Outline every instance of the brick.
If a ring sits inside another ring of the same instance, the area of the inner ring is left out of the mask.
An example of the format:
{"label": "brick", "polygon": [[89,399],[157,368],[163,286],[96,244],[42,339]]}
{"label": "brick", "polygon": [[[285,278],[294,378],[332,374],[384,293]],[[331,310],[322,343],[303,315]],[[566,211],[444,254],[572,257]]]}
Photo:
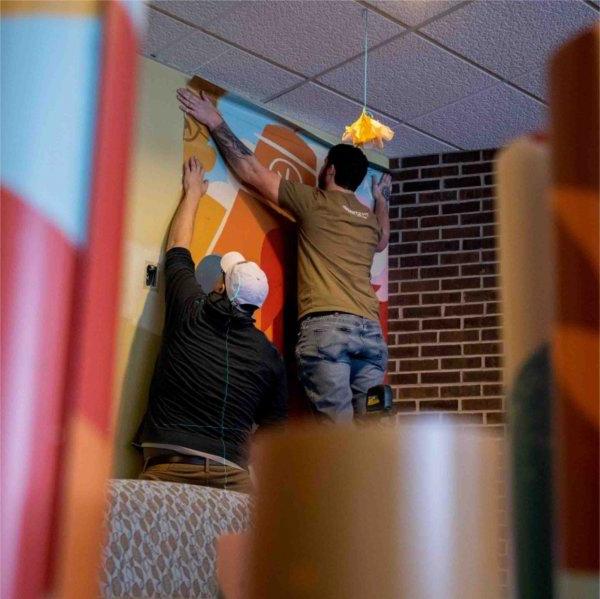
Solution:
{"label": "brick", "polygon": [[477,277],[472,277],[470,278],[456,278],[444,280],[442,282],[442,290],[465,289],[476,288],[480,287],[480,279]]}
{"label": "brick", "polygon": [[440,267],[420,268],[420,274],[421,278],[430,278],[453,277],[458,276],[459,270],[458,266],[443,266],[445,267]]}
{"label": "brick", "polygon": [[491,251],[486,251],[482,252],[482,262],[497,262],[497,254],[495,250]]}
{"label": "brick", "polygon": [[424,291],[435,291],[439,289],[439,281],[429,280],[420,280],[416,281],[410,281],[401,283],[400,289],[402,293],[407,292],[405,293]]}
{"label": "brick", "polygon": [[395,332],[399,332],[418,331],[420,327],[420,323],[417,321],[391,321],[391,319],[388,323],[388,330]]}
{"label": "brick", "polygon": [[441,360],[441,369],[464,369],[481,368],[482,364],[481,358],[446,358]]}
{"label": "brick", "polygon": [[397,243],[395,244],[389,244],[389,255],[394,256],[402,254],[403,255],[417,253],[418,249],[418,243]]}
{"label": "brick", "polygon": [[484,238],[482,239],[464,239],[462,242],[462,249],[465,250],[488,249],[495,247],[495,238]]}
{"label": "brick", "polygon": [[504,394],[504,389],[502,385],[495,384],[491,385],[483,385],[482,392],[483,396],[495,396]]}
{"label": "brick", "polygon": [[390,207],[396,206],[405,205],[415,204],[417,200],[417,196],[413,193],[414,194],[400,194],[392,195],[390,199]]}
{"label": "brick", "polygon": [[416,268],[411,269],[408,268],[404,269],[393,269],[389,271],[389,279],[393,281],[413,280],[418,278],[418,269]]}
{"label": "brick", "polygon": [[484,162],[476,164],[462,164],[461,169],[462,174],[474,174],[489,173],[493,171],[494,166],[492,162]]}
{"label": "brick", "polygon": [[409,308],[404,308],[403,313],[404,318],[416,318],[437,317],[441,316],[441,307],[437,306],[427,306],[429,307]]}
{"label": "brick", "polygon": [[446,306],[444,310],[444,316],[452,316],[475,315],[482,315],[484,311],[484,304],[468,304],[466,305],[462,304],[460,305],[456,305]]}
{"label": "brick", "polygon": [[392,181],[402,181],[414,179],[419,179],[419,169],[408,169],[406,170],[402,170],[392,173]]}
{"label": "brick", "polygon": [[488,149],[482,150],[482,159],[485,160],[494,160],[499,149],[495,148],[490,148],[492,149]]}
{"label": "brick", "polygon": [[463,225],[476,224],[491,223],[495,222],[495,212],[479,212],[481,213],[467,214],[462,214],[460,218],[461,218],[461,224]]}
{"label": "brick", "polygon": [[479,331],[475,330],[462,330],[458,331],[440,331],[440,342],[458,342],[475,341],[479,340]]}
{"label": "brick", "polygon": [[397,373],[399,369],[398,368],[398,362],[395,360],[388,360],[387,369],[388,376],[390,374]]}
{"label": "brick", "polygon": [[461,355],[462,349],[460,345],[454,344],[453,345],[447,344],[438,344],[429,346],[425,345],[421,347],[421,355],[425,357],[432,356],[446,356]]}
{"label": "brick", "polygon": [[389,295],[389,301],[388,299],[389,306],[409,306],[416,305],[420,304],[420,298],[419,294],[397,294]]}
{"label": "brick", "polygon": [[433,293],[423,294],[421,298],[423,304],[436,304],[455,303],[461,301],[461,293]]}
{"label": "brick", "polygon": [[434,192],[423,192],[419,193],[419,203],[424,203],[443,202],[452,201],[456,200],[458,196],[457,191],[438,191]]}
{"label": "brick", "polygon": [[459,174],[459,166],[448,166],[444,167],[422,168],[421,171],[421,178],[438,178],[457,175]]}
{"label": "brick", "polygon": [[476,162],[480,160],[480,151],[460,151],[456,152],[446,153],[442,155],[442,163],[446,164],[451,163]]}
{"label": "brick", "polygon": [[418,372],[426,370],[429,371],[438,369],[438,360],[434,359],[422,359],[418,360],[401,360],[399,364],[400,364],[400,370],[403,372]]}
{"label": "brick", "polygon": [[399,208],[395,207],[390,207],[389,212],[389,217],[390,221],[396,221],[400,216],[400,212]]}
{"label": "brick", "polygon": [[439,241],[421,242],[421,252],[425,253],[434,252],[443,252],[458,251],[460,248],[460,242],[456,240],[457,241]]}
{"label": "brick", "polygon": [[418,221],[417,217],[412,219],[391,219],[391,227],[395,230],[399,230],[414,229],[418,228]]}
{"label": "brick", "polygon": [[418,357],[419,351],[419,346],[405,346],[393,347],[389,349],[389,357],[398,359],[399,358],[405,358]]}
{"label": "brick", "polygon": [[439,410],[454,411],[458,410],[458,401],[454,400],[426,400],[419,403],[420,410],[425,411]]}
{"label": "brick", "polygon": [[495,206],[495,199],[491,198],[493,199],[488,199],[482,200],[482,204],[481,202],[482,207],[482,211],[493,211],[496,209]]}
{"label": "brick", "polygon": [[461,405],[462,410],[476,410],[480,411],[491,410],[502,410],[502,398],[488,398],[484,399],[480,398],[478,399],[466,399],[462,400]]}
{"label": "brick", "polygon": [[427,254],[423,255],[405,256],[400,259],[400,264],[402,267],[425,266],[433,266],[438,264],[438,259],[439,259],[437,254]]}
{"label": "brick", "polygon": [[502,372],[499,370],[483,370],[479,371],[466,371],[462,372],[463,382],[491,382],[500,381],[502,377]]}
{"label": "brick", "polygon": [[479,252],[461,252],[463,253],[444,254],[441,258],[441,264],[455,264],[470,263],[479,262],[480,258]]}
{"label": "brick", "polygon": [[460,318],[440,318],[438,319],[428,319],[422,321],[422,329],[425,330],[456,329],[460,328]]}
{"label": "brick", "polygon": [[457,214],[452,216],[438,216],[422,217],[420,225],[424,228],[431,227],[442,227],[454,225],[458,225],[458,218]]}
{"label": "brick", "polygon": [[482,334],[481,337],[482,341],[493,340],[500,340],[501,338],[501,330],[497,328],[495,329],[486,329],[482,330]]}
{"label": "brick", "polygon": [[393,410],[399,412],[412,412],[416,411],[416,401],[393,401]]}
{"label": "brick", "polygon": [[388,256],[388,269],[395,269],[399,268],[399,258],[396,256]]}
{"label": "brick", "polygon": [[444,188],[449,189],[471,187],[477,187],[481,186],[481,176],[467,176],[465,177],[460,177],[444,179]]}
{"label": "brick", "polygon": [[497,291],[485,290],[481,290],[477,291],[468,291],[464,293],[464,302],[478,302],[493,301],[497,299]]}
{"label": "brick", "polygon": [[405,242],[421,241],[426,240],[435,240],[439,238],[439,230],[433,229],[425,230],[404,231],[402,234],[402,241]]}
{"label": "brick", "polygon": [[418,373],[403,373],[401,374],[395,374],[389,375],[388,380],[391,385],[416,384],[418,381]]}
{"label": "brick", "polygon": [[495,288],[499,287],[499,278],[495,276],[492,276],[488,277],[483,277],[482,281],[483,283],[483,287],[486,288]]}
{"label": "brick", "polygon": [[483,414],[473,413],[457,413],[455,414],[443,414],[441,419],[445,420],[457,422],[465,424],[483,424]]}
{"label": "brick", "polygon": [[475,328],[498,327],[498,316],[486,316],[482,317],[464,318],[464,328]]}
{"label": "brick", "polygon": [[390,159],[389,166],[390,170],[394,170],[399,168],[399,164],[400,162],[399,158],[392,158],[394,159]]}
{"label": "brick", "polygon": [[452,372],[424,372],[420,373],[421,383],[452,383],[460,381],[460,371],[454,371]]}
{"label": "brick", "polygon": [[408,157],[402,158],[401,163],[402,168],[414,167],[419,166],[424,166],[438,164],[440,161],[440,154],[430,154],[432,155],[427,155],[412,157]]}
{"label": "brick", "polygon": [[482,187],[474,189],[464,189],[459,191],[459,199],[463,200],[488,198],[495,196],[495,187]]}
{"label": "brick", "polygon": [[442,386],[440,389],[441,397],[454,397],[458,398],[467,397],[475,397],[481,395],[481,385],[459,385],[457,386]]}
{"label": "brick", "polygon": [[394,282],[392,283],[388,283],[388,293],[391,294],[398,293],[399,291],[399,284],[398,282]]}
{"label": "brick", "polygon": [[403,192],[423,191],[432,190],[436,190],[440,188],[440,180],[434,180],[417,181],[409,182],[404,182],[402,188]]}
{"label": "brick", "polygon": [[404,398],[420,399],[427,398],[434,398],[439,397],[439,388],[435,387],[427,386],[429,387],[421,386],[415,387],[406,387],[401,390],[400,396]]}
{"label": "brick", "polygon": [[470,212],[475,212],[480,210],[480,201],[471,201],[469,202],[461,202],[444,204],[442,207],[442,214],[456,214]]}
{"label": "brick", "polygon": [[493,225],[485,225],[482,229],[482,236],[485,237],[492,237],[497,235],[497,227],[494,223]]}
{"label": "brick", "polygon": [[439,214],[439,206],[435,205],[418,205],[416,206],[412,206],[406,207],[402,209],[402,217],[408,217],[431,216]]}
{"label": "brick", "polygon": [[480,227],[457,227],[459,228],[444,229],[442,232],[442,239],[451,239],[472,238],[476,238],[480,237]]}
{"label": "brick", "polygon": [[463,265],[461,268],[461,275],[464,276],[477,275],[481,275],[496,274],[497,270],[497,266],[494,264],[483,264],[475,264]]}
{"label": "brick", "polygon": [[399,308],[389,308],[388,311],[388,321],[393,320],[398,320],[400,317],[400,313]]}
{"label": "brick", "polygon": [[494,185],[495,183],[495,178],[494,174],[488,174],[490,175],[485,175],[484,180],[484,184],[487,185]]}
{"label": "brick", "polygon": [[411,344],[434,343],[437,341],[437,332],[414,332],[416,333],[397,334],[396,339],[398,344]]}
{"label": "brick", "polygon": [[501,368],[503,365],[503,358],[500,356],[492,356],[490,357],[486,357],[485,360],[485,367],[488,368]]}
{"label": "brick", "polygon": [[500,302],[493,302],[490,304],[486,304],[485,307],[485,313],[488,314],[500,314],[501,311],[502,313],[502,308],[500,304]]}
{"label": "brick", "polygon": [[506,421],[506,414],[502,412],[494,412],[486,414],[486,424],[504,424]]}

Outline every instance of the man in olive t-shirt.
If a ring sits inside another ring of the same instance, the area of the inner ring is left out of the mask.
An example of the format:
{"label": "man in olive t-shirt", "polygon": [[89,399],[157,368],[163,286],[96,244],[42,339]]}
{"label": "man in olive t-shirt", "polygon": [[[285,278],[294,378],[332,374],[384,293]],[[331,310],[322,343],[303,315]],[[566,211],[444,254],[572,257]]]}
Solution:
{"label": "man in olive t-shirt", "polygon": [[370,209],[359,202],[354,193],[367,173],[368,161],[361,150],[342,144],[332,147],[319,174],[318,188],[282,180],[278,174],[265,168],[229,128],[209,98],[202,92],[200,96],[182,87],[177,95],[182,110],[207,126],[218,148],[238,177],[245,183],[254,187],[267,202],[276,205],[290,213],[298,223],[299,243],[298,253],[299,337],[296,351],[300,379],[309,398],[317,411],[335,422],[351,422],[355,411],[363,411],[368,388],[382,383],[387,363],[387,349],[379,322],[379,303],[370,282],[370,272],[374,254],[386,248],[389,237],[389,221],[387,204],[391,183],[390,175],[384,174],[379,182],[372,181],[374,209]]}

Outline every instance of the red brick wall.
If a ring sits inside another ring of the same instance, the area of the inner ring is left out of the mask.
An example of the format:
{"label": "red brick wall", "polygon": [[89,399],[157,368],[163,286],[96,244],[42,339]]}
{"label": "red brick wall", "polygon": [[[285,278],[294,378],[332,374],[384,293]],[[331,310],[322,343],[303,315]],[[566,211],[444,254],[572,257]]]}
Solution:
{"label": "red brick wall", "polygon": [[434,418],[503,429],[505,403],[502,387],[502,334],[499,319],[497,244],[495,224],[494,149],[392,159],[393,193],[390,201],[391,235],[389,251],[389,381],[394,389],[395,408],[398,418]]}

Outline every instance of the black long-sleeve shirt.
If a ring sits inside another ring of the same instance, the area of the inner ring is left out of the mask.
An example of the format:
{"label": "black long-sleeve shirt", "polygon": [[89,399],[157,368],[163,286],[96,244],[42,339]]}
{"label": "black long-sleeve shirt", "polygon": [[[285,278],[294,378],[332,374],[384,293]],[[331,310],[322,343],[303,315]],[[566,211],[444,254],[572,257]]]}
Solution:
{"label": "black long-sleeve shirt", "polygon": [[233,306],[227,298],[217,293],[206,294],[196,281],[194,264],[188,249],[175,247],[167,252],[165,265],[166,285],[166,313],[162,344],[150,387],[148,407],[141,430],[140,442],[178,445],[219,456],[243,466],[247,465],[247,443],[254,423],[262,427],[285,419],[287,408],[287,388],[284,364],[276,349],[254,325],[254,319]]}

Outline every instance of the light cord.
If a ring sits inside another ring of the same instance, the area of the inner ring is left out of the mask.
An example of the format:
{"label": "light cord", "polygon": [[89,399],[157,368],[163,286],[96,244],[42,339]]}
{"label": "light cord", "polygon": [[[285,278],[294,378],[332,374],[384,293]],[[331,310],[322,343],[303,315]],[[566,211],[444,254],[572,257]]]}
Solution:
{"label": "light cord", "polygon": [[368,9],[364,9],[364,62],[363,103],[363,111],[367,111],[367,93],[368,75],[367,77],[368,69]]}

